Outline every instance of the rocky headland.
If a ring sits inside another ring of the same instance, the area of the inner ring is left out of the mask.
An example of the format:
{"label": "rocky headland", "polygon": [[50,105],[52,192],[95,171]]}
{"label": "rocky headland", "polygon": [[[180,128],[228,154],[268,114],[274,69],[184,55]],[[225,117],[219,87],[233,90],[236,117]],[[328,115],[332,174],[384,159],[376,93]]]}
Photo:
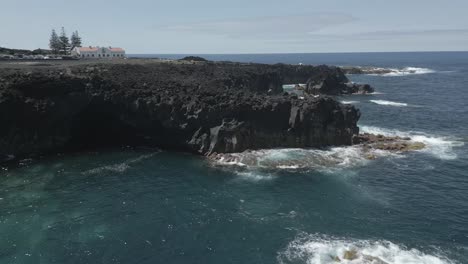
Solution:
{"label": "rocky headland", "polygon": [[[324,66],[267,65],[263,64],[221,63],[197,61],[179,61],[130,60],[118,62],[74,62],[30,65],[2,64],[0,74],[0,159],[5,160],[37,153],[53,153],[62,151],[113,146],[132,145],[158,147],[169,150],[184,151],[212,157],[218,153],[232,153],[255,149],[274,148],[314,148],[356,144],[359,131],[357,124],[361,113],[354,106],[341,104],[329,95],[345,94],[367,88],[351,84],[340,68]],[[300,97],[283,92],[282,84],[306,83],[310,96]]]}
{"label": "rocky headland", "polygon": [[396,71],[395,69],[376,67],[370,67],[352,66],[345,66],[341,68],[345,74],[374,74],[379,75],[388,74],[392,73]]}

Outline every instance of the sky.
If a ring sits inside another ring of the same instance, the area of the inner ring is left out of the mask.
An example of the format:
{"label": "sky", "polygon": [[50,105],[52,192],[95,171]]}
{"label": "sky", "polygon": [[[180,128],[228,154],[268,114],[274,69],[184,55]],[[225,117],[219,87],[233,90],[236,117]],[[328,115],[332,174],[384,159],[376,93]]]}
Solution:
{"label": "sky", "polygon": [[82,0],[78,1],[60,0],[0,0],[0,47],[36,49],[48,47],[48,39],[53,28],[60,32],[62,25],[68,34],[78,29],[85,45],[122,47],[130,54],[204,54],[271,53],[348,52],[431,51],[468,51],[468,0],[257,0],[166,0]]}

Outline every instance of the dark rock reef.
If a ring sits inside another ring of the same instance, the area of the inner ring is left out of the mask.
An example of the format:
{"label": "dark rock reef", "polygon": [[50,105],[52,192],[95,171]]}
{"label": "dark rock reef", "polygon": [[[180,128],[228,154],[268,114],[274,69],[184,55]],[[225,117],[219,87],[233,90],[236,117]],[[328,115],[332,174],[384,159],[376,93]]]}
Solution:
{"label": "dark rock reef", "polygon": [[310,94],[326,94],[330,95],[353,94],[365,94],[374,92],[374,88],[367,84],[360,84],[354,83],[349,81],[344,72],[341,68],[322,66],[318,66],[323,68],[321,71],[316,71],[307,81],[307,85],[305,91]]}
{"label": "dark rock reef", "polygon": [[377,135],[367,133],[363,133],[358,135],[353,138],[353,143],[362,145],[364,149],[375,149],[388,151],[395,152],[406,152],[420,150],[426,148],[425,144],[421,142],[413,141],[409,137],[405,137]]}
{"label": "dark rock reef", "polygon": [[[351,66],[346,66],[341,68],[345,74],[367,74],[380,75],[393,73],[398,72],[398,70],[389,68],[371,67]],[[408,73],[413,73],[416,71],[408,71]]]}
{"label": "dark rock reef", "polygon": [[206,62],[208,61],[204,58],[197,56],[187,56],[179,60],[186,61],[195,61],[202,62]]}
{"label": "dark rock reef", "polygon": [[334,73],[333,82],[326,82],[327,88],[333,90],[332,84],[343,85],[344,78],[338,68],[304,66],[198,62],[193,64],[136,61],[114,63],[70,63],[66,65],[16,67],[3,67],[0,72],[0,157],[18,156],[39,153],[107,146],[132,145],[157,146],[165,149],[185,151],[205,155],[216,153],[242,152],[248,149],[287,147],[321,147],[333,145],[349,145],[353,143],[353,136],[358,134],[357,122],[360,116],[359,111],[352,106],[340,104],[332,98],[325,96],[300,98],[283,93],[282,83],[314,82],[314,75],[328,80],[327,74]]}

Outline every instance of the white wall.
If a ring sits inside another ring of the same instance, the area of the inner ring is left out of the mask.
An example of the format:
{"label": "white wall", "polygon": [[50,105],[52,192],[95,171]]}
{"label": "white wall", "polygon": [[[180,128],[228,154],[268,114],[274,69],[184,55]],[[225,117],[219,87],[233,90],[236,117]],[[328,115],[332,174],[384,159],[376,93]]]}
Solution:
{"label": "white wall", "polygon": [[112,52],[109,48],[103,47],[97,49],[97,51],[81,51],[73,50],[71,55],[75,55],[81,58],[88,59],[104,59],[102,58],[109,59],[114,59],[125,58],[125,52]]}

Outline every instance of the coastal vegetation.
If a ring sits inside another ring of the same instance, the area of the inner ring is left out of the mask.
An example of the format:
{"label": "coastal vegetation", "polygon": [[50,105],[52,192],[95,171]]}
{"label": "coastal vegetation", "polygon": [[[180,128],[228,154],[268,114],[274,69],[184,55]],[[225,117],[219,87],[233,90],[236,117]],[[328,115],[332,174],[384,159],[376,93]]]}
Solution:
{"label": "coastal vegetation", "polygon": [[43,56],[54,57],[53,55],[69,55],[71,50],[76,47],[82,47],[82,38],[76,30],[71,34],[70,39],[67,35],[64,27],[62,27],[59,35],[56,30],[52,28],[51,34],[49,40],[49,50],[40,48],[32,50],[24,49],[16,49],[12,48],[0,47],[0,59],[33,59],[31,58],[37,59],[37,57],[43,58]]}
{"label": "coastal vegetation", "polygon": [[55,29],[52,29],[51,35],[49,41],[49,47],[51,50],[53,54],[59,54],[68,55],[73,48],[82,46],[82,40],[80,36],[79,35],[78,31],[74,31],[69,39],[64,28],[63,26],[61,29],[60,35],[58,35]]}

